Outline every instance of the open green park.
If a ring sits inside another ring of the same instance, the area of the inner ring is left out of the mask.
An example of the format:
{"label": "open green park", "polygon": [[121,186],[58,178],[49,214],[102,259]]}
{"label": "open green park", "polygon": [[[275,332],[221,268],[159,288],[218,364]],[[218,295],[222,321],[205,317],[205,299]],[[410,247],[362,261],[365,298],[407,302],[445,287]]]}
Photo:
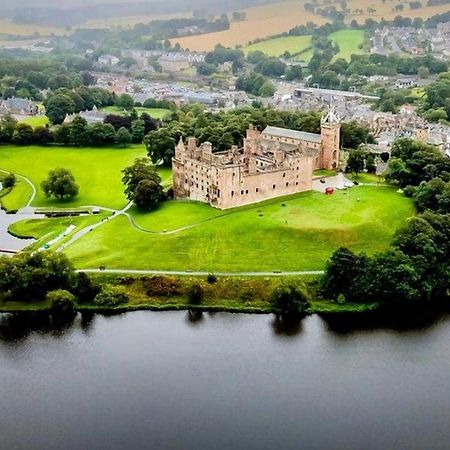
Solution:
{"label": "open green park", "polygon": [[362,47],[364,43],[365,35],[365,31],[363,30],[343,29],[330,34],[328,38],[334,42],[339,45],[339,53],[335,57],[335,59],[341,58],[345,59],[349,61],[353,54],[357,55],[366,53]]}
{"label": "open green park", "polygon": [[[330,254],[340,246],[346,246],[355,251],[364,251],[371,254],[387,249],[394,233],[414,212],[413,203],[393,188],[384,186],[358,186],[329,196],[316,192],[308,192],[224,211],[196,202],[171,200],[164,202],[154,211],[143,213],[132,207],[125,213],[112,216],[113,212],[105,210],[100,215],[70,218],[32,220],[13,225],[12,231],[17,235],[37,238],[39,247],[63,232],[71,224],[77,228],[54,247],[70,241],[72,235],[85,228],[102,221],[100,226],[71,243],[64,251],[80,269],[95,269],[101,266],[111,269],[135,269],[228,272],[265,272],[322,270]],[[144,147],[137,146],[126,149],[110,148],[87,149],[55,147],[0,147],[0,168],[25,176],[35,185],[37,192],[31,206],[58,207],[97,206],[120,211],[127,204],[121,181],[121,170],[137,158],[145,155]],[[39,186],[51,168],[64,167],[72,171],[80,188],[79,196],[69,203],[46,199]],[[8,195],[15,195],[15,209],[26,204],[31,194],[21,183]],[[162,169],[160,173],[165,185],[169,187],[171,175],[169,169]],[[102,222],[107,216],[110,220]]]}

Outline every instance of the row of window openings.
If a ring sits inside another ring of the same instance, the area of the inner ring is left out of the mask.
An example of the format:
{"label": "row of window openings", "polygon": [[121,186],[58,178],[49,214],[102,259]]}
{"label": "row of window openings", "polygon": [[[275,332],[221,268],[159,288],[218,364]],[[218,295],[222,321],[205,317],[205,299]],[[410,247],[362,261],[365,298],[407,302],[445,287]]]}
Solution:
{"label": "row of window openings", "polygon": [[[249,193],[249,191],[247,190],[241,190],[241,195],[244,195]],[[233,196],[235,195],[235,191],[231,191],[231,196]],[[259,188],[255,188],[255,192],[257,193],[259,192]],[[275,184],[271,187],[274,189],[276,189],[276,185]],[[289,186],[289,182],[287,182],[286,185],[287,188]],[[297,182],[295,184],[297,187],[299,183]]]}

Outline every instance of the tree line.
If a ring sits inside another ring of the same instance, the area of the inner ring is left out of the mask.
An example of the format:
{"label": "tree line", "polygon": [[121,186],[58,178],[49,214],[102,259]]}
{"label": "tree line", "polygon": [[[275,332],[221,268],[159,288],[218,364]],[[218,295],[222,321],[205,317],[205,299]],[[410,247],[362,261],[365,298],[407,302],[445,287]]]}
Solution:
{"label": "tree line", "polygon": [[388,305],[403,306],[412,306],[432,302],[442,304],[449,298],[450,274],[450,246],[448,238],[450,232],[450,160],[444,156],[434,147],[408,139],[400,139],[394,144],[389,165],[388,180],[404,189],[406,195],[412,196],[419,213],[408,221],[406,225],[396,233],[389,250],[371,257],[363,253],[355,254],[347,248],[339,248],[328,261],[322,283],[322,293],[325,297],[341,302],[377,302]]}

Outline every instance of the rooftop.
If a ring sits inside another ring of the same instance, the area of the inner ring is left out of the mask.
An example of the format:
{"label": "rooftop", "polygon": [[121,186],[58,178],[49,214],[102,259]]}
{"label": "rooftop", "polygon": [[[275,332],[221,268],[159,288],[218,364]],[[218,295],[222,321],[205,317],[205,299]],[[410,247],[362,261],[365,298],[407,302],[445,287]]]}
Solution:
{"label": "rooftop", "polygon": [[268,126],[264,129],[263,134],[300,140],[317,143],[321,143],[321,135],[312,133],[293,130],[278,127]]}

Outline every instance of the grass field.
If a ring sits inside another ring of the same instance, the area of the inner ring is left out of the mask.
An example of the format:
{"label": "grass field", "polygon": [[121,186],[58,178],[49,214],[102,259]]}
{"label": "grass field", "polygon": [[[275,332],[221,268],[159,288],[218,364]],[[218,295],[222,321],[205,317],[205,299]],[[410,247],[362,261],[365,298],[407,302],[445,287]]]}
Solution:
{"label": "grass field", "polygon": [[[13,172],[28,177],[37,188],[37,196],[32,206],[62,206],[67,207],[95,205],[119,209],[126,204],[121,177],[121,170],[132,163],[135,158],[145,156],[145,150],[143,146],[133,146],[126,149],[114,148],[82,148],[60,147],[40,147],[34,146],[24,147],[8,146],[0,146],[0,169]],[[41,183],[47,176],[50,170],[59,167],[64,167],[72,171],[80,188],[79,196],[70,202],[58,202],[52,199],[47,199],[40,188]],[[18,207],[23,206],[29,197],[29,190],[22,192],[15,189],[2,201],[12,202]],[[7,198],[14,195],[14,200]]]}
{"label": "grass field", "polygon": [[30,125],[34,128],[45,126],[50,123],[49,122],[48,118],[44,115],[38,115],[36,116],[28,117],[22,120],[20,120],[21,123],[25,123]]}
{"label": "grass field", "polygon": [[22,179],[18,178],[14,187],[11,192],[4,196],[0,198],[0,202],[3,208],[7,211],[15,211],[25,206],[31,197],[32,195],[32,188],[27,182]]}
{"label": "grass field", "polygon": [[271,39],[250,45],[243,48],[243,51],[247,54],[253,51],[261,51],[270,56],[280,56],[287,51],[294,54],[304,51],[311,47],[312,43],[311,36],[286,36],[288,37],[283,37]]}
{"label": "grass field", "polygon": [[347,191],[338,191],[333,197],[311,192],[241,208],[221,212],[202,204],[171,201],[156,211],[146,215],[133,213],[138,223],[150,232],[143,232],[133,228],[126,217],[119,217],[90,233],[65,250],[79,268],[95,268],[103,265],[109,268],[124,268],[170,270],[240,271],[312,270],[322,269],[326,260],[337,247],[345,245],[356,251],[378,252],[387,248],[393,234],[414,212],[411,201],[390,188],[360,186]]}
{"label": "grass field", "polygon": [[170,41],[174,44],[178,41],[182,47],[200,51],[208,51],[213,49],[215,45],[220,44],[229,47],[234,47],[237,45],[245,45],[257,38],[263,38],[285,32],[298,25],[306,24],[308,22],[314,22],[320,25],[328,21],[324,18],[305,11],[303,7],[306,0],[286,0],[255,7],[246,9],[246,20],[241,22],[232,22],[229,30],[201,35],[179,38],[175,38]]}
{"label": "grass field", "polygon": [[[145,112],[155,119],[161,119],[165,117],[170,111],[168,109],[158,108],[152,108],[136,107],[135,109],[138,114]],[[129,113],[123,109],[116,106],[109,106],[101,109],[101,111],[115,114],[124,115]]]}
{"label": "grass field", "polygon": [[10,35],[25,36],[29,36],[33,35],[37,33],[42,36],[50,36],[52,33],[56,35],[62,35],[66,33],[65,29],[61,27],[49,27],[40,25],[28,24],[16,24],[10,21],[6,20],[0,20],[0,34]]}
{"label": "grass field", "polygon": [[339,53],[335,57],[335,59],[340,58],[344,59],[349,60],[352,54],[364,54],[365,52],[361,47],[364,41],[364,30],[353,30],[347,29],[335,32],[329,35],[329,39],[338,44],[340,49]]}

